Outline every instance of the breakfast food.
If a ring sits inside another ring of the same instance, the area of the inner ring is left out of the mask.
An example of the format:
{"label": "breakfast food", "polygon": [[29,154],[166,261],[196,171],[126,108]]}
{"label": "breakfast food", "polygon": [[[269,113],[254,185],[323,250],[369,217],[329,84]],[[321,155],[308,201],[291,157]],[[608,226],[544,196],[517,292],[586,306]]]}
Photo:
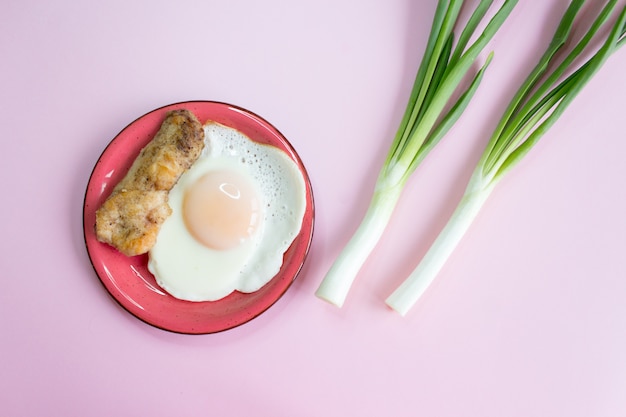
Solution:
{"label": "breakfast food", "polygon": [[206,146],[201,156],[169,192],[169,203],[172,213],[161,226],[156,243],[149,252],[148,268],[160,286],[176,298],[191,301],[212,301],[220,299],[235,291],[250,293],[258,290],[275,276],[282,266],[284,254],[300,232],[306,206],[306,189],[303,175],[294,161],[283,151],[275,147],[254,142],[240,131],[214,122],[208,122],[204,125]]}
{"label": "breakfast food", "polygon": [[116,186],[106,201],[96,212],[96,235],[98,240],[111,245],[128,257],[146,253],[154,246],[160,227],[172,212],[168,202],[169,192],[184,172],[188,170],[200,155],[204,146],[204,131],[202,125],[192,113],[186,110],[175,110],[168,113],[154,139],[143,148],[126,175]]}
{"label": "breakfast food", "polygon": [[236,291],[251,293],[257,291],[277,275],[283,264],[284,255],[300,232],[307,203],[306,186],[302,172],[290,155],[276,147],[255,142],[238,130],[209,120],[203,126],[191,112],[184,110],[168,112],[157,135],[140,153],[127,173],[96,213],[96,233],[98,240],[110,244],[128,257],[148,252],[148,268],[159,286],[175,298],[188,301],[213,301],[221,299]]}

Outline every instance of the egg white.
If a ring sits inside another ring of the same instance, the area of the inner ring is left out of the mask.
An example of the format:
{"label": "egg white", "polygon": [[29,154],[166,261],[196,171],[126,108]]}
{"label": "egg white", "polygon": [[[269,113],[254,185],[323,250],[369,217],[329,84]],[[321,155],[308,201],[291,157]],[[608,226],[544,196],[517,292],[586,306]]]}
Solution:
{"label": "egg white", "polygon": [[[161,287],[176,298],[191,301],[213,301],[221,299],[234,291],[249,293],[259,290],[277,274],[282,266],[284,254],[300,231],[306,206],[305,184],[301,173],[294,161],[280,149],[254,142],[237,130],[210,121],[204,126],[206,146],[201,156],[170,191],[169,198],[172,213],[162,226],[155,245],[150,251],[148,267]],[[232,170],[247,177],[254,186],[260,199],[264,219],[254,235],[237,247],[229,250],[214,250],[200,244],[187,230],[182,214],[182,206],[185,192],[196,180],[211,170]]]}

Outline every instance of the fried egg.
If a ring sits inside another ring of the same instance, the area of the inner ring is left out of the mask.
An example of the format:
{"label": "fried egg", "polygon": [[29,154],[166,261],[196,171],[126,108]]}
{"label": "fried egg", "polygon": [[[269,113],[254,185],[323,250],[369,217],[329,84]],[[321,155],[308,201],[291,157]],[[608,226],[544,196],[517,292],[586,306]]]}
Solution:
{"label": "fried egg", "polygon": [[274,277],[281,268],[284,254],[300,231],[306,206],[306,198],[304,178],[296,163],[283,151],[275,147],[254,142],[238,130],[213,122],[208,122],[204,125],[206,145],[201,156],[188,171],[184,173],[169,194],[169,204],[173,212],[160,229],[156,243],[149,253],[148,268],[162,288],[176,298],[191,301],[215,301],[227,296],[234,291],[249,293],[257,291]]}

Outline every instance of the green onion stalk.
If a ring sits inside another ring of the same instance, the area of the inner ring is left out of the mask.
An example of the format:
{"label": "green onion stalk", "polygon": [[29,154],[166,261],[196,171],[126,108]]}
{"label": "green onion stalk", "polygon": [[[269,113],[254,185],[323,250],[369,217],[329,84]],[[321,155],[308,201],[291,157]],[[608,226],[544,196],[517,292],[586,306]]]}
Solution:
{"label": "green onion stalk", "polygon": [[316,292],[317,296],[337,306],[342,306],[356,276],[380,239],[390,219],[407,180],[426,156],[449,130],[460,117],[474,95],[494,54],[489,53],[480,69],[473,76],[466,89],[454,100],[454,96],[478,59],[480,54],[502,25],[516,5],[517,0],[505,0],[477,37],[477,29],[491,7],[493,0],[482,0],[475,8],[457,39],[454,32],[464,0],[440,0],[436,8],[428,41],[413,86],[404,115],[377,179],[370,204],[360,225],[332,266]]}
{"label": "green onion stalk", "polygon": [[[599,36],[599,32],[615,14],[617,0],[609,0],[600,11],[584,36],[576,44],[572,39],[572,28],[585,0],[573,0],[567,8],[549,46],[537,64],[522,84],[503,114],[470,178],[465,192],[448,222],[416,268],[402,284],[387,298],[386,303],[401,315],[405,315],[430,285],[470,226],[497,183],[519,162],[558,119],[577,95],[614,52],[625,43],[626,19],[626,7],[622,8],[608,34],[587,60],[580,64],[576,63],[581,54],[589,49],[591,40]],[[556,57],[563,46],[571,43],[575,44],[558,64]]]}

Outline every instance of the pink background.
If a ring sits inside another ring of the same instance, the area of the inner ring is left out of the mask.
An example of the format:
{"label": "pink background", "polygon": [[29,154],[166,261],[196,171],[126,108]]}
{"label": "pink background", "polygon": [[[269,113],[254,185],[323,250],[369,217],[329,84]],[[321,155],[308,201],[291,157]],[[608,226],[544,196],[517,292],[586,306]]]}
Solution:
{"label": "pink background", "polygon": [[[626,213],[624,112],[626,48],[614,55],[532,153],[502,182],[433,286],[405,319],[387,309],[383,301],[415,265],[451,212],[501,110],[543,50],[568,2],[522,0],[490,46],[497,54],[474,100],[462,119],[416,172],[379,247],[360,275],[342,310],[314,298],[314,291],[363,212],[378,169],[401,117],[432,19],[436,1],[180,1],[115,1],[93,2],[28,0],[5,2],[0,13],[0,122],[3,146],[0,256],[0,409],[5,416],[351,416],[622,416],[626,414]],[[262,316],[236,329],[215,335],[185,336],[152,328],[122,310],[104,290],[90,265],[82,239],[82,202],[89,175],[104,146],[127,124],[147,111],[174,102],[199,99],[224,101],[250,109],[277,126],[297,149],[312,178],[317,210],[315,236],[306,268],[286,295]]]}

